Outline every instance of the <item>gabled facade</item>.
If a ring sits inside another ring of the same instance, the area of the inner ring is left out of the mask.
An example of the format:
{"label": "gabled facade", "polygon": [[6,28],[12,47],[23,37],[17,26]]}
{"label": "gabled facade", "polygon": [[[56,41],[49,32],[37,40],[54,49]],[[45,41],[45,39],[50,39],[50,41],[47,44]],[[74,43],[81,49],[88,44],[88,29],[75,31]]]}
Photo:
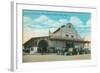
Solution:
{"label": "gabled facade", "polygon": [[85,44],[88,44],[89,46],[90,41],[84,41],[77,32],[74,27],[71,23],[69,23],[67,24],[62,26],[52,33],[51,33],[47,36],[40,37],[36,37],[32,38],[25,43],[23,44],[24,48],[28,48],[35,47],[39,48],[39,43],[44,40],[44,42],[45,40],[48,45],[48,47],[53,47],[62,49],[65,48],[84,48]]}

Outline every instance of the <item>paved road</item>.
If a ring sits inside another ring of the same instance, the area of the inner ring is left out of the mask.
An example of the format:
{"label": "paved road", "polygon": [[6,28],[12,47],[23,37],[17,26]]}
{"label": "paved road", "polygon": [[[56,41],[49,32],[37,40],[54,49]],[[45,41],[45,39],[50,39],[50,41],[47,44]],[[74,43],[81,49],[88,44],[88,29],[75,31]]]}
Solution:
{"label": "paved road", "polygon": [[23,58],[23,62],[39,62],[43,61],[41,62],[46,61],[58,61],[71,60],[81,60],[90,59],[91,57],[91,55],[90,54],[82,55],[77,55],[71,56],[57,55],[52,54],[46,55],[41,55],[37,54],[39,55],[24,55]]}

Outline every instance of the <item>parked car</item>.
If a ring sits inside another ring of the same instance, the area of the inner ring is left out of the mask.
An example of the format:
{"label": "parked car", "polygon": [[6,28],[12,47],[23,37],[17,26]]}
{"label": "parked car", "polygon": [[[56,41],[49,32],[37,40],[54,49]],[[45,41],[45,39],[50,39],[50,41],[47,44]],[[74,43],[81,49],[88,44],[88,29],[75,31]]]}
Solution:
{"label": "parked car", "polygon": [[30,49],[29,48],[25,48],[24,50],[23,48],[23,52],[29,54],[30,54]]}
{"label": "parked car", "polygon": [[90,54],[90,50],[87,48],[85,48],[84,51],[85,54]]}

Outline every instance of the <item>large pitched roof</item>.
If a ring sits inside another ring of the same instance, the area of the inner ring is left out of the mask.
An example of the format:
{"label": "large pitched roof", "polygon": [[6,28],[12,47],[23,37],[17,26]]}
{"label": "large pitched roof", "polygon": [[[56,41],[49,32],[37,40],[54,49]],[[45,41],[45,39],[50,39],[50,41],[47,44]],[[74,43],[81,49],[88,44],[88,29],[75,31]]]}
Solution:
{"label": "large pitched roof", "polygon": [[[65,40],[70,41],[83,42],[81,41],[88,42],[90,41],[85,41],[83,40],[77,32],[74,27],[71,23],[67,23],[66,25],[63,25],[56,30],[52,33],[49,33],[53,35],[50,35],[38,37],[33,37],[24,43],[24,45],[33,41],[36,39],[43,38],[48,38],[52,40]],[[68,29],[70,29],[67,27],[71,26],[71,31],[69,32],[77,37],[78,38],[71,38],[59,36],[52,36],[58,33],[62,30],[64,31],[62,32],[66,32],[64,34],[68,33],[67,34],[69,33]]]}
{"label": "large pitched roof", "polygon": [[[59,36],[65,38],[69,38],[73,37],[77,39],[82,39],[80,35],[78,33],[75,28],[71,23],[67,23],[66,25],[63,25],[57,29],[57,30],[52,33],[50,34],[52,34],[51,37],[55,37],[53,36],[58,37]],[[70,37],[65,37],[68,36]]]}
{"label": "large pitched roof", "polygon": [[58,32],[61,28],[65,27],[65,25],[62,25],[62,26],[58,28],[58,29],[53,32],[54,33]]}

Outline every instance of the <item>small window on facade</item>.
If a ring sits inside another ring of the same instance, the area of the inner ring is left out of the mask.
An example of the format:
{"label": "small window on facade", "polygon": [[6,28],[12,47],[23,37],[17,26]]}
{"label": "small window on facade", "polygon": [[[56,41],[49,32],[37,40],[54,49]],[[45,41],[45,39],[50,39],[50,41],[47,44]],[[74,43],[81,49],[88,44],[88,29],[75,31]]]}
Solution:
{"label": "small window on facade", "polygon": [[73,37],[75,36],[71,35],[72,38],[75,38]]}
{"label": "small window on facade", "polygon": [[66,34],[66,37],[70,36]]}
{"label": "small window on facade", "polygon": [[70,24],[69,27],[70,28],[71,28]]}

